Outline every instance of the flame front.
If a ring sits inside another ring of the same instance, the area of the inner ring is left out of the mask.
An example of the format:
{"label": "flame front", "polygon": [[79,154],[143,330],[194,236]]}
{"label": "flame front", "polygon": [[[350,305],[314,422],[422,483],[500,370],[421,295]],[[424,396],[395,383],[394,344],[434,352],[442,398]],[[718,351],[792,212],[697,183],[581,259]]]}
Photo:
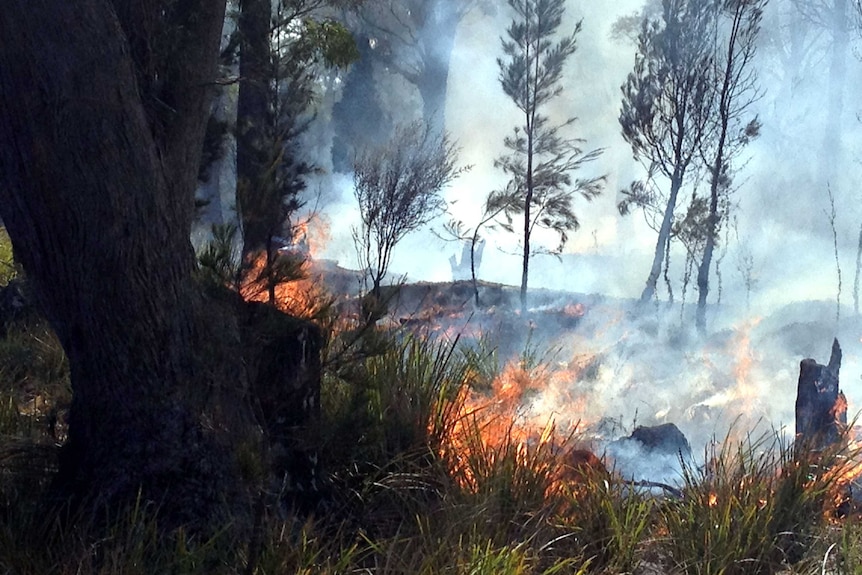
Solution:
{"label": "flame front", "polygon": [[529,368],[522,360],[509,362],[491,384],[490,389],[464,388],[459,398],[454,422],[444,442],[442,455],[447,460],[452,473],[464,487],[475,491],[481,489],[482,474],[509,459],[519,466],[546,475],[548,490],[556,489],[561,478],[565,476],[560,469],[565,464],[560,455],[575,445],[577,423],[566,429],[558,429],[554,413],[533,409],[536,403],[546,403],[569,406],[565,417],[577,422],[583,416],[583,403],[575,401],[562,390],[577,379],[581,365],[577,362],[552,369],[546,366]]}
{"label": "flame front", "polygon": [[[330,300],[325,288],[322,274],[315,272],[313,264],[315,254],[320,253],[328,235],[329,228],[326,220],[317,219],[296,224],[294,230],[292,243],[268,256],[262,251],[248,266],[244,281],[240,287],[240,295],[247,301],[269,302],[271,298],[269,283],[275,284],[272,289],[276,307],[287,313],[298,317],[309,318],[315,316]],[[279,276],[286,275],[286,280]]]}

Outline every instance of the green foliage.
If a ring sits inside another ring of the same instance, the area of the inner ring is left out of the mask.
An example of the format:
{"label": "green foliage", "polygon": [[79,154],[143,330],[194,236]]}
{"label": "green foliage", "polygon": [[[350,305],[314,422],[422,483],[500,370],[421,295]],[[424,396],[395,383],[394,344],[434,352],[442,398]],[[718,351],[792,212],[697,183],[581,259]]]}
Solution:
{"label": "green foliage", "polygon": [[862,525],[859,517],[850,517],[842,524],[833,529],[834,539],[824,552],[823,559],[823,565],[830,565],[829,560],[832,559],[833,572],[846,575],[862,573],[862,533]]}
{"label": "green foliage", "polygon": [[11,241],[5,227],[0,227],[0,286],[8,285],[9,282],[19,274],[19,270],[15,261]]}
{"label": "green foliage", "polygon": [[577,543],[583,550],[585,556],[591,558],[592,565],[613,572],[631,572],[637,565],[640,559],[638,555],[653,528],[655,520],[655,499],[632,485],[601,470],[586,468],[575,471],[577,480],[574,489],[567,487],[570,498],[563,519],[575,534]]}
{"label": "green foliage", "polygon": [[[700,166],[698,159],[707,134],[709,113],[714,100],[712,79],[717,3],[711,0],[684,0],[677,2],[662,2],[661,14],[653,14],[643,20],[638,40],[634,66],[621,88],[623,95],[619,121],[623,137],[631,146],[634,159],[642,163],[647,172],[646,181],[632,183],[628,189],[621,190],[623,199],[617,206],[623,216],[636,207],[642,209],[651,225],[658,231],[656,249],[646,287],[640,299],[647,302],[654,294],[662,264],[671,244],[671,227],[680,198],[680,191],[691,172]],[[653,179],[660,174],[670,181],[670,190],[660,188]]]}
{"label": "green foliage", "polygon": [[345,68],[357,60],[360,55],[354,39],[352,35],[343,24],[330,20],[319,21],[308,19],[304,21],[304,29],[303,40],[319,53],[321,58],[330,67]]}
{"label": "green foliage", "polygon": [[494,380],[499,374],[501,370],[501,365],[497,349],[491,345],[487,336],[483,334],[478,340],[471,345],[460,346],[459,350],[468,366],[468,378],[471,389],[483,392],[489,392],[492,388]]}
{"label": "green foliage", "polygon": [[[237,125],[237,202],[242,225],[244,255],[263,249],[275,252],[274,238],[292,235],[291,219],[306,201],[301,197],[306,188],[306,179],[317,167],[308,162],[300,148],[299,137],[306,131],[311,120],[320,77],[326,67],[344,68],[359,58],[359,54],[353,38],[343,25],[331,20],[321,20],[314,17],[324,4],[315,0],[299,0],[288,2],[249,3],[240,7],[237,32],[226,51],[230,57],[242,44],[247,60],[243,60],[242,74],[249,74],[241,81]],[[271,13],[272,21],[267,25]]]}
{"label": "green foliage", "polygon": [[253,568],[245,572],[260,575],[278,575],[288,573],[299,575],[334,575],[350,572],[363,562],[369,552],[366,545],[361,542],[352,542],[349,537],[339,532],[329,534],[326,528],[318,525],[311,521],[301,523],[299,519],[290,518],[286,521],[280,521],[268,518],[262,527],[265,539],[262,543],[262,553],[253,562]]}
{"label": "green foliage", "polygon": [[212,232],[213,238],[198,256],[199,269],[204,280],[218,285],[238,287],[237,283],[241,275],[240,256],[236,247],[238,231],[236,224],[212,225]]}
{"label": "green foliage", "polygon": [[[360,461],[380,466],[403,454],[427,455],[438,449],[447,431],[454,402],[468,377],[468,365],[450,343],[438,342],[414,336],[385,338],[375,341],[376,352],[352,365],[343,366],[339,373],[330,373],[324,382],[323,397],[325,411],[331,419],[325,427],[331,447],[340,454],[335,458],[343,462]],[[380,337],[380,333],[372,332],[370,338]],[[347,448],[351,451],[346,453],[340,450]]]}
{"label": "green foliage", "polygon": [[826,509],[838,492],[836,482],[846,464],[839,454],[799,455],[776,434],[754,438],[750,436],[738,443],[727,439],[707,452],[707,463],[701,469],[683,461],[683,499],[669,502],[662,507],[662,520],[668,534],[667,547],[675,563],[685,572],[705,575],[771,572],[784,564],[798,562],[812,544],[815,533],[822,530]]}
{"label": "green foliage", "polygon": [[706,128],[706,110],[712,104],[711,68],[712,62],[711,26],[714,22],[716,4],[710,0],[686,0],[682,2],[664,2],[661,16],[643,20],[639,36],[634,68],[622,87],[623,95],[622,109],[619,119],[623,136],[631,146],[634,157],[656,167],[669,178],[678,172],[680,179],[691,162],[695,160]]}

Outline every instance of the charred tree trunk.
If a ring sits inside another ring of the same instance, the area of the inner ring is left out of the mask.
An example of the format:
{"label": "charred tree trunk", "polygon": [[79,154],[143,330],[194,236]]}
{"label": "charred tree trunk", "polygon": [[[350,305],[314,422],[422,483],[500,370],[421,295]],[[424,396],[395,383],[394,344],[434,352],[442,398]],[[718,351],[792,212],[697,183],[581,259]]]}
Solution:
{"label": "charred tree trunk", "polygon": [[796,443],[804,450],[821,450],[838,443],[847,424],[847,401],[839,386],[839,373],[842,355],[840,346],[836,338],[833,343],[830,360],[827,365],[818,364],[814,359],[804,359],[800,364],[800,368],[795,409],[796,421]]}
{"label": "charred tree trunk", "polygon": [[[0,21],[0,184],[0,211],[18,255],[69,358],[73,391],[68,440],[62,457],[59,484],[73,500],[112,504],[138,496],[161,503],[173,522],[192,523],[214,520],[227,511],[238,518],[245,492],[232,456],[231,442],[241,440],[242,429],[227,411],[210,410],[214,396],[229,396],[237,412],[243,404],[243,370],[235,349],[239,330],[228,306],[209,300],[193,279],[194,256],[189,239],[195,185],[207,115],[208,87],[214,81],[225,0],[197,0],[165,6],[156,2],[148,14],[142,4],[103,0],[9,0]],[[138,43],[135,38],[152,21],[164,28]],[[218,433],[230,422],[231,436]]]}

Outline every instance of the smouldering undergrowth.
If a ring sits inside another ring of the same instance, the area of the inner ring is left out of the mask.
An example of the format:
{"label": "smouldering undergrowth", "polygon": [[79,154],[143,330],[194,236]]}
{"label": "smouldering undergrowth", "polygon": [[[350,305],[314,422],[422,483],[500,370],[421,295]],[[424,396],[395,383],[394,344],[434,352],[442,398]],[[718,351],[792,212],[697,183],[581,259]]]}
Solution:
{"label": "smouldering undergrowth", "polygon": [[[279,508],[265,508],[252,532],[234,530],[230,524],[215,528],[209,537],[159,529],[158,507],[148,503],[96,517],[70,518],[50,510],[41,499],[56,467],[57,440],[49,431],[47,413],[24,400],[39,396],[44,407],[68,391],[63,382],[66,372],[59,347],[43,334],[19,328],[0,341],[0,372],[5,390],[0,405],[0,573],[35,574],[235,573],[245,575],[304,574],[493,575],[617,573],[858,573],[862,567],[862,541],[857,512],[841,484],[860,453],[848,446],[815,456],[794,448],[775,433],[734,440],[729,437],[709,447],[703,467],[684,461],[679,495],[650,493],[596,464],[586,464],[572,456],[580,441],[576,433],[559,438],[552,421],[535,435],[518,428],[517,415],[483,408],[474,400],[490,393],[502,371],[493,352],[481,348],[368,327],[349,334],[331,334],[329,356],[323,385],[324,415],[321,435],[316,439],[326,480],[310,515]],[[542,377],[543,369],[524,369],[519,377]],[[45,358],[31,365],[20,358]]]}

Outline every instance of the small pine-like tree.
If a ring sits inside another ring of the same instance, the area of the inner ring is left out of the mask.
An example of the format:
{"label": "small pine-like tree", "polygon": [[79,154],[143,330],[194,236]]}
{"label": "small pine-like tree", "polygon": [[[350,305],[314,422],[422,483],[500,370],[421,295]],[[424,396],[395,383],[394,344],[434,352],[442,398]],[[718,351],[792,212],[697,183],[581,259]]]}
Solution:
{"label": "small pine-like tree", "polygon": [[[291,278],[296,265],[284,265],[277,252],[291,233],[289,220],[304,205],[301,196],[305,189],[305,179],[315,167],[303,160],[297,139],[308,127],[309,112],[314,100],[314,83],[322,67],[346,67],[359,56],[351,36],[342,25],[320,18],[322,3],[316,0],[243,0],[240,4],[236,36],[230,48],[239,48],[240,78],[237,111],[237,202],[242,220],[243,258],[249,279],[268,293],[270,302],[275,303],[275,285]],[[265,261],[264,266],[254,265],[261,254]]]}
{"label": "small pine-like tree", "polygon": [[579,21],[572,33],[555,40],[565,12],[565,0],[507,0],[514,17],[502,42],[504,57],[498,59],[501,87],[521,113],[523,121],[504,142],[508,152],[496,160],[495,165],[503,170],[510,179],[506,192],[496,198],[506,215],[509,231],[514,232],[513,219],[515,215],[523,215],[521,302],[522,309],[526,307],[530,257],[534,252],[531,241],[536,226],[557,232],[560,241],[554,252],[562,251],[570,233],[578,228],[579,222],[573,207],[573,198],[578,193],[588,200],[600,195],[605,177],[573,178],[573,173],[600,156],[602,149],[585,152],[582,148],[583,140],[566,136],[564,132],[574,123],[575,117],[556,125],[544,113],[549,103],[563,92],[562,75],[565,63],[576,50],[576,38],[582,27]]}

